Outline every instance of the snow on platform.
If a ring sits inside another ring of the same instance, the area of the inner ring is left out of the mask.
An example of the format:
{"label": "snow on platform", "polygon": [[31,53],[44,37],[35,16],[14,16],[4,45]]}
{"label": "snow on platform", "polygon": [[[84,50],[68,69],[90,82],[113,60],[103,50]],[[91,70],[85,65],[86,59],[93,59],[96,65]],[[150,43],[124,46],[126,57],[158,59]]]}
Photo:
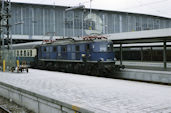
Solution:
{"label": "snow on platform", "polygon": [[31,69],[29,73],[6,73],[0,72],[0,81],[6,83],[37,93],[50,97],[57,100],[61,101],[87,109],[94,111],[97,113],[148,113],[146,112],[155,113],[171,113],[171,86],[168,86],[153,84],[138,82],[122,80],[112,79],[106,78],[102,78],[87,76],[73,74],[47,71]]}

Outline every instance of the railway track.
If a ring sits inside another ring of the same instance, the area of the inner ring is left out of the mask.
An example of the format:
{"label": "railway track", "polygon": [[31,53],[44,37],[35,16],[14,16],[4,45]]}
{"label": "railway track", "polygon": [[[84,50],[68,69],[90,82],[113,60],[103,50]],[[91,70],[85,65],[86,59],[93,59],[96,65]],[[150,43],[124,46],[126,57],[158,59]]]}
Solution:
{"label": "railway track", "polygon": [[10,111],[1,106],[0,107],[0,113],[12,113]]}
{"label": "railway track", "polygon": [[29,110],[24,107],[18,105],[13,101],[8,99],[1,96],[0,97],[0,113],[35,113]]}

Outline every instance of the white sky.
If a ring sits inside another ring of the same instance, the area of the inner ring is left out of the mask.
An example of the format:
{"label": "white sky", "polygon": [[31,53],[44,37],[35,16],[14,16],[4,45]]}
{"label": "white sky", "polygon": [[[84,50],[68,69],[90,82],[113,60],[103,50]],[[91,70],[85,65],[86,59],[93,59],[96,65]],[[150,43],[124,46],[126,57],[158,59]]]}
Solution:
{"label": "white sky", "polygon": [[[171,0],[92,0],[92,8],[97,9],[101,9],[112,10],[119,11],[134,12],[146,14],[156,15],[160,16],[169,17],[171,18]],[[53,4],[65,6],[76,6],[80,4],[84,4],[88,9],[90,6],[90,0],[12,0],[10,1],[19,2],[33,3],[44,4],[48,4],[53,5]]]}

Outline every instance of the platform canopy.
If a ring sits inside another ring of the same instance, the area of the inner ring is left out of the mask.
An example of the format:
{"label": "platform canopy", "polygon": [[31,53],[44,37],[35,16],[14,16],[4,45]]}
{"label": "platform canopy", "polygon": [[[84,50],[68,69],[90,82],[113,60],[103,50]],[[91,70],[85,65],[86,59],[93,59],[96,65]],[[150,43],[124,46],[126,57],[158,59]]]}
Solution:
{"label": "platform canopy", "polygon": [[108,39],[113,41],[116,44],[120,44],[120,43],[124,44],[133,43],[150,43],[161,42],[165,41],[167,42],[171,42],[171,28],[167,28],[163,29],[151,30],[142,31],[138,31],[128,32],[120,33],[108,34],[104,35],[109,38]]}
{"label": "platform canopy", "polygon": [[122,56],[123,58],[122,49],[122,45],[125,44],[142,43],[150,43],[163,42],[163,65],[164,69],[167,69],[167,61],[166,57],[167,51],[167,44],[165,43],[170,42],[171,42],[171,28],[166,28],[164,29],[151,30],[141,31],[131,32],[119,33],[104,35],[109,38],[108,39],[108,40],[112,40],[114,44],[120,44],[120,65],[122,65]]}

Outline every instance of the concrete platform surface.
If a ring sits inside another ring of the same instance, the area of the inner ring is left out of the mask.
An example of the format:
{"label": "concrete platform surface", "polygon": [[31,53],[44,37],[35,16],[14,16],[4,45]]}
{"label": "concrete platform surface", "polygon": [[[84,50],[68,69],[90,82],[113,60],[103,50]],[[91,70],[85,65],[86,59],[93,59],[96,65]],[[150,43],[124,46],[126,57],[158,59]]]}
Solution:
{"label": "concrete platform surface", "polygon": [[105,78],[100,78],[96,77],[65,73],[48,71],[32,69],[30,69],[28,73],[20,73],[0,72],[0,81],[6,83],[13,85],[17,87],[25,89],[48,97],[74,105],[88,109],[97,113],[154,113],[171,113],[171,86],[153,84],[138,82],[122,80]]}

